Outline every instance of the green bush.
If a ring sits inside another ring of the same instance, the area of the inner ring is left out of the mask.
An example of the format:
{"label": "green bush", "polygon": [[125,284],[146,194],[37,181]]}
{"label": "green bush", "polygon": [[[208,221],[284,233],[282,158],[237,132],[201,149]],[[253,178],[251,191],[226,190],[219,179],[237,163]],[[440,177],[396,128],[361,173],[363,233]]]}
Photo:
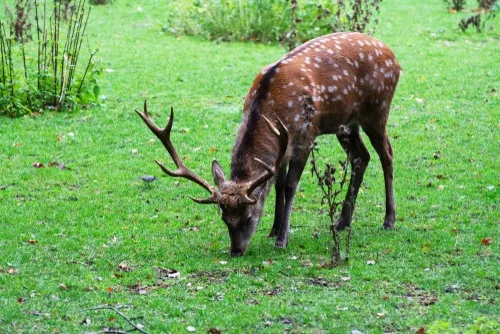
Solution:
{"label": "green bush", "polygon": [[291,37],[299,42],[307,41],[317,36],[333,32],[348,30],[364,32],[370,24],[373,14],[379,11],[379,3],[383,0],[303,0],[297,1],[283,0],[177,0],[171,3],[168,18],[163,30],[175,34],[200,35],[212,40],[231,41],[283,42],[288,45],[295,44],[287,40]]}
{"label": "green bush", "polygon": [[84,1],[80,1],[72,13],[67,26],[63,26],[61,14],[61,2],[55,2],[53,9],[48,9],[45,3],[34,1],[36,26],[35,41],[27,42],[22,39],[16,43],[16,36],[6,28],[7,24],[0,22],[0,114],[14,117],[50,109],[57,110],[65,110],[97,102],[99,95],[99,80],[102,69],[93,61],[94,51],[85,62],[81,50],[90,12]]}
{"label": "green bush", "polygon": [[[178,0],[171,4],[171,14],[165,27],[166,31],[176,34],[201,35],[212,40],[231,41],[238,41],[248,40],[262,42],[275,42],[291,28],[291,15],[290,2],[286,0],[256,0],[252,1],[242,0]],[[300,4],[297,15],[301,22],[297,35],[302,40],[307,40],[320,34],[331,32],[331,28],[327,21],[317,20],[323,9],[317,5],[321,4],[325,7],[332,7],[332,1],[303,0]]]}

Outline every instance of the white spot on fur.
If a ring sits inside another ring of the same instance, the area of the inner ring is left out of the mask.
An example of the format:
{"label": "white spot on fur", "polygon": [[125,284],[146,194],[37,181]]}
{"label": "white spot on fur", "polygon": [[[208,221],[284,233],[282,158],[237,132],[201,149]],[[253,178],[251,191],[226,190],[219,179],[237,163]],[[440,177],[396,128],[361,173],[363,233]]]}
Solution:
{"label": "white spot on fur", "polygon": [[288,101],[288,107],[291,108],[293,107],[293,101]]}
{"label": "white spot on fur", "polygon": [[333,92],[337,91],[338,90],[337,86],[328,86],[328,92],[332,93]]}

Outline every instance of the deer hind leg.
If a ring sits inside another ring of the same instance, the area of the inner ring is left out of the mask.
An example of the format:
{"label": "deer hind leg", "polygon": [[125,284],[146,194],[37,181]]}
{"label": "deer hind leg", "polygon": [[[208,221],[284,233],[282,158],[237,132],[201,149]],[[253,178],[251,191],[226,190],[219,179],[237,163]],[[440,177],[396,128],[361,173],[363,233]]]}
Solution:
{"label": "deer hind leg", "polygon": [[340,135],[336,135],[342,146],[347,153],[351,164],[351,169],[352,171],[348,189],[341,213],[336,225],[336,230],[341,230],[348,226],[350,226],[358,192],[364,176],[365,171],[368,165],[370,159],[370,155],[361,138],[358,124],[349,128],[349,133]]}
{"label": "deer hind leg", "polygon": [[278,235],[283,218],[285,206],[285,184],[287,172],[287,168],[286,164],[279,168],[276,177],[275,188],[276,196],[275,209],[275,213],[274,222],[268,237],[277,237]]}
{"label": "deer hind leg", "polygon": [[290,161],[286,177],[284,191],[284,196],[285,202],[283,215],[280,227],[275,244],[275,248],[285,248],[288,243],[288,237],[290,222],[290,215],[291,215],[294,198],[299,181],[307,161],[308,155],[307,153],[305,156],[306,157],[296,158]]}
{"label": "deer hind leg", "polygon": [[372,128],[363,128],[370,139],[372,145],[380,157],[384,175],[386,201],[386,213],[383,228],[388,229],[394,228],[396,214],[395,210],[393,182],[393,150],[384,126],[383,130],[378,131]]}

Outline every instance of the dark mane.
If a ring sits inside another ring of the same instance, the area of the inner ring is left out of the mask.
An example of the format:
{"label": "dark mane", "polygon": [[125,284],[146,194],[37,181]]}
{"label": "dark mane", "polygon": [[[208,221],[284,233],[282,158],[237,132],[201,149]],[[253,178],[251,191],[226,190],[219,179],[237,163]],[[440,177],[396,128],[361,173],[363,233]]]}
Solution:
{"label": "dark mane", "polygon": [[246,113],[239,130],[235,146],[234,145],[231,166],[231,180],[236,180],[243,179],[249,176],[247,171],[244,169],[247,154],[248,154],[254,140],[254,134],[257,128],[257,125],[261,115],[260,110],[262,101],[266,98],[272,79],[275,75],[280,65],[281,61],[279,61],[266,70],[256,90],[256,92],[251,103],[250,110]]}

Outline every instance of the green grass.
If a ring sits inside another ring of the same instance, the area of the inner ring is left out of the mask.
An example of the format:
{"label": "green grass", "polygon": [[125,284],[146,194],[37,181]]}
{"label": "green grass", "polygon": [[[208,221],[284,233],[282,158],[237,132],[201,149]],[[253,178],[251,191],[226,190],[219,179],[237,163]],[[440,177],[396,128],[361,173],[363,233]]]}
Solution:
{"label": "green grass", "polygon": [[[225,332],[320,332],[351,333],[414,332],[421,327],[438,327],[463,332],[481,317],[498,322],[500,218],[499,165],[500,114],[499,29],[483,34],[457,32],[457,22],[463,14],[449,15],[441,2],[384,0],[377,36],[391,46],[404,70],[388,125],[395,152],[395,186],[398,211],[397,230],[382,231],[384,194],[381,167],[374,151],[356,207],[350,266],[333,269],[319,267],[330,258],[328,218],[320,213],[320,193],[308,171],[303,177],[293,216],[289,248],[277,251],[266,237],[273,220],[273,194],[269,198],[263,220],[244,257],[232,259],[228,255],[229,237],[215,207],[195,205],[186,195],[201,196],[205,193],[194,184],[164,177],[152,159],[169,159],[160,142],[148,143],[153,136],[133,111],[147,98],[155,120],[164,123],[171,104],[177,109],[173,140],[188,166],[210,180],[210,161],[216,157],[227,170],[236,130],[241,119],[242,99],[259,69],[283,55],[283,48],[245,43],[217,44],[193,38],[176,38],[162,33],[164,1],[121,1],[93,10],[89,32],[91,45],[97,43],[105,70],[102,91],[106,98],[101,108],[70,113],[47,112],[37,117],[0,120],[0,333],[84,332],[99,331],[107,327],[127,329],[127,323],[113,312],[86,310],[104,304],[131,306],[122,311],[149,332],[185,332],[188,325],[203,333],[214,326]],[[342,157],[340,146],[332,136],[320,139],[321,154],[335,161]],[[161,279],[159,267],[179,270],[180,279]],[[145,174],[163,176],[148,189],[137,177]],[[50,163],[54,161],[66,164],[68,169],[31,167],[34,162]],[[145,286],[146,294],[133,293],[136,285]],[[119,271],[120,262],[126,261],[131,271]],[[493,239],[488,247],[480,242],[486,236]],[[92,321],[88,326],[81,323],[86,317]],[[318,239],[312,237],[315,229],[319,230]],[[366,265],[367,260],[376,260],[375,265]]]}

